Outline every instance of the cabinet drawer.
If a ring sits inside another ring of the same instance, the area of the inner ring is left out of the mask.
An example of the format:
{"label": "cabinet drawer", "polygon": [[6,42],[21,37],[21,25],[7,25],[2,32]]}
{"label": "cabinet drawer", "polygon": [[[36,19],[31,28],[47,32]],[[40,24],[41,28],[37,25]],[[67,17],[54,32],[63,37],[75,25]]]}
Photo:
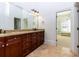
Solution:
{"label": "cabinet drawer", "polygon": [[9,36],[7,37],[6,38],[6,42],[16,41],[22,38],[19,37],[21,36]]}

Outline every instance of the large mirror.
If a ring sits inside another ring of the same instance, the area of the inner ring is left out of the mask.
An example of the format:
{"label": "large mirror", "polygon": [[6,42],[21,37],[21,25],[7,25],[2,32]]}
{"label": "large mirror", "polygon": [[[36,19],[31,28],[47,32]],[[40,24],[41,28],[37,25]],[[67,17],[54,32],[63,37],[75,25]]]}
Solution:
{"label": "large mirror", "polygon": [[[31,29],[35,28],[40,29],[38,28],[42,29],[41,25],[43,25],[41,24],[45,22],[43,21],[41,21],[42,17],[39,16],[39,11],[38,11],[34,9],[30,9],[30,11],[29,12],[24,9],[21,7],[17,5],[10,3],[0,3],[0,30],[18,30]],[[39,21],[40,20],[40,23]]]}

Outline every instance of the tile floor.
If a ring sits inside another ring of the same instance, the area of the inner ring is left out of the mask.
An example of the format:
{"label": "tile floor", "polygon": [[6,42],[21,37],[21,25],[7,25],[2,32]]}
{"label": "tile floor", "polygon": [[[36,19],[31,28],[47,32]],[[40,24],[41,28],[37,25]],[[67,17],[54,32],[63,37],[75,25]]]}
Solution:
{"label": "tile floor", "polygon": [[29,57],[73,57],[74,56],[70,49],[62,47],[58,46],[60,47],[56,47],[48,44],[44,44],[42,45],[38,48],[28,55],[26,56]]}
{"label": "tile floor", "polygon": [[70,48],[71,47],[70,43],[71,45],[71,37],[65,36],[57,35],[57,45],[60,46]]}

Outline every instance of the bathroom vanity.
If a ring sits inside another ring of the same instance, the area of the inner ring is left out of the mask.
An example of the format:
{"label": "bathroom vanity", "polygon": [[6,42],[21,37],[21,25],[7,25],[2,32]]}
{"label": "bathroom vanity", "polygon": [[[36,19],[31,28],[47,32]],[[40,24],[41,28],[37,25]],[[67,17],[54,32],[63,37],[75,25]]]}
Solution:
{"label": "bathroom vanity", "polygon": [[44,43],[44,30],[32,30],[30,31],[20,31],[8,33],[2,34],[0,34],[0,57],[21,57],[26,56],[34,50]]}
{"label": "bathroom vanity", "polygon": [[[7,3],[3,3],[1,4],[0,5],[0,9],[1,7],[0,12],[0,57],[19,57],[26,56],[38,47],[44,43],[44,30],[42,30],[44,26],[43,26],[44,24],[43,19],[40,23],[39,20],[40,20],[39,17],[41,15],[32,16],[34,15],[29,15],[28,11],[24,10],[26,9],[20,8],[20,6],[9,3],[5,4]],[[31,13],[32,11],[36,14],[37,13],[32,10],[30,10]],[[9,11],[6,11],[7,10]]]}

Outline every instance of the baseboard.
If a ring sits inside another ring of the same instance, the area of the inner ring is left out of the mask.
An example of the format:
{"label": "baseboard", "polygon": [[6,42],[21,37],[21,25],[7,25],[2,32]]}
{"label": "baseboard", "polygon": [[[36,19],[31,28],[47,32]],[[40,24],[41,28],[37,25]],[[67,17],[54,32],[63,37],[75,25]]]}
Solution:
{"label": "baseboard", "polygon": [[54,41],[48,40],[43,43],[48,44],[55,46],[56,46],[56,42]]}

